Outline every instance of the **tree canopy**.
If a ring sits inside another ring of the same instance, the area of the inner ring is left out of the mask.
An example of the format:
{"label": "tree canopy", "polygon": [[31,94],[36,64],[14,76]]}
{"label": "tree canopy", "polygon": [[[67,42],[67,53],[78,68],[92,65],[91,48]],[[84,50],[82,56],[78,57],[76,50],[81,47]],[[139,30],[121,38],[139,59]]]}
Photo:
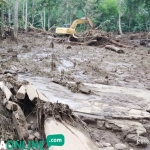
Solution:
{"label": "tree canopy", "polygon": [[[19,27],[25,28],[25,17],[27,17],[27,25],[31,24],[35,27],[40,28],[45,28],[47,31],[52,25],[60,26],[64,24],[70,24],[76,19],[84,17],[89,17],[93,21],[94,25],[100,29],[108,31],[119,32],[119,25],[118,27],[119,21],[118,19],[120,15],[120,22],[123,32],[133,32],[146,31],[150,31],[150,0],[19,0],[19,6],[18,10],[19,14],[18,15]],[[7,0],[9,4],[4,6],[4,14],[10,13],[10,22],[14,25],[14,5],[15,1]],[[6,0],[0,0],[0,3],[6,3]],[[25,15],[27,10],[27,16]]]}

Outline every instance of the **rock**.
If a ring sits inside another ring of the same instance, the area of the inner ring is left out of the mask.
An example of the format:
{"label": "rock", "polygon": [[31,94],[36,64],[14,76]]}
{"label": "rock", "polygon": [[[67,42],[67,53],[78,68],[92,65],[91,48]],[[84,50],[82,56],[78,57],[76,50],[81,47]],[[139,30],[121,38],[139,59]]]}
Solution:
{"label": "rock", "polygon": [[13,47],[12,49],[11,47],[7,49],[8,54],[9,53],[13,52]]}
{"label": "rock", "polygon": [[38,139],[42,138],[41,137],[39,132],[35,132],[34,136]]}
{"label": "rock", "polygon": [[128,150],[126,145],[122,144],[123,143],[119,143],[115,145],[115,149],[118,150]]}
{"label": "rock", "polygon": [[36,103],[38,98],[38,95],[36,87],[30,84],[31,85],[27,85],[27,94],[30,100],[34,103]]}
{"label": "rock", "polygon": [[127,143],[128,141],[129,144],[133,144],[142,146],[146,147],[149,143],[149,142],[148,138],[142,136],[138,136],[138,138],[136,134],[128,134],[125,139]]}
{"label": "rock", "polygon": [[99,129],[100,128],[104,127],[104,125],[105,121],[97,121],[97,125]]}
{"label": "rock", "polygon": [[110,147],[113,146],[109,143],[102,142],[101,144],[105,147]]}
{"label": "rock", "polygon": [[123,54],[126,53],[122,50],[118,50],[117,53]]}
{"label": "rock", "polygon": [[22,46],[22,47],[27,49],[28,47],[29,46],[25,44],[23,45]]}
{"label": "rock", "polygon": [[85,94],[90,94],[91,92],[91,90],[83,84],[79,82],[76,82],[76,84],[78,88],[79,91]]}
{"label": "rock", "polygon": [[72,49],[72,47],[71,46],[67,46],[66,49]]}
{"label": "rock", "polygon": [[141,123],[135,121],[131,121],[127,120],[129,121],[123,120],[107,120],[105,124],[106,128],[118,131],[127,132],[129,133],[132,132],[132,134],[135,133],[139,135],[144,135],[146,132],[146,130]]}
{"label": "rock", "polygon": [[150,54],[150,50],[148,50],[148,54]]}
{"label": "rock", "polygon": [[36,137],[34,135],[30,134],[29,135],[28,140],[32,140]]}
{"label": "rock", "polygon": [[13,70],[5,70],[3,74],[8,74],[8,73],[13,75],[17,75],[17,72]]}
{"label": "rock", "polygon": [[29,135],[30,134],[34,132],[32,130],[28,130]]}
{"label": "rock", "polygon": [[61,80],[56,78],[52,78],[51,82],[52,81],[54,83],[58,84],[62,84]]}
{"label": "rock", "polygon": [[23,85],[22,85],[18,91],[16,95],[17,100],[18,99],[22,99],[21,100],[25,99],[27,86]]}
{"label": "rock", "polygon": [[150,40],[150,39],[141,39],[140,41],[140,45],[147,46],[148,47]]}
{"label": "rock", "polygon": [[19,106],[15,103],[11,101],[7,101],[9,102],[6,102],[6,108],[9,110],[13,111],[17,111]]}

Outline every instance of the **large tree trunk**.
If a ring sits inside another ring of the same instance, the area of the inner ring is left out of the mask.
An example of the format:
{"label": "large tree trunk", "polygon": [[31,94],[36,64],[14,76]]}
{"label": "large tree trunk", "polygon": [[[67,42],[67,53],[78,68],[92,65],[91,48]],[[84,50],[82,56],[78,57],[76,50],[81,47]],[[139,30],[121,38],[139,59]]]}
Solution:
{"label": "large tree trunk", "polygon": [[119,33],[122,34],[124,33],[122,33],[121,22],[121,17],[119,13]]}
{"label": "large tree trunk", "polygon": [[18,37],[18,7],[19,3],[18,0],[15,0],[15,4],[14,13],[14,37],[17,41]]}
{"label": "large tree trunk", "polygon": [[43,14],[41,10],[41,22],[42,28],[42,30],[44,26],[43,23]]}
{"label": "large tree trunk", "polygon": [[4,6],[5,5],[1,4],[1,36],[3,39],[4,35]]}
{"label": "large tree trunk", "polygon": [[26,14],[25,25],[25,29],[27,33],[28,20],[28,0],[26,0]]}
{"label": "large tree trunk", "polygon": [[35,2],[36,1],[32,0],[32,25],[34,25],[34,21],[35,9]]}
{"label": "large tree trunk", "polygon": [[50,16],[48,16],[48,31],[50,28]]}
{"label": "large tree trunk", "polygon": [[121,12],[121,0],[118,0],[118,10],[119,18],[118,22],[119,26],[119,33],[122,34],[124,33],[122,33],[121,22],[121,15],[122,17]]}
{"label": "large tree trunk", "polygon": [[46,19],[45,8],[44,9],[44,25],[43,29],[45,30]]}
{"label": "large tree trunk", "polygon": [[[26,26],[24,25],[25,21],[25,0],[23,0],[22,13],[23,25]],[[25,29],[25,28],[24,27],[24,29]]]}
{"label": "large tree trunk", "polygon": [[11,0],[9,0],[8,15],[8,21],[10,27],[11,25],[11,7],[10,6]]}

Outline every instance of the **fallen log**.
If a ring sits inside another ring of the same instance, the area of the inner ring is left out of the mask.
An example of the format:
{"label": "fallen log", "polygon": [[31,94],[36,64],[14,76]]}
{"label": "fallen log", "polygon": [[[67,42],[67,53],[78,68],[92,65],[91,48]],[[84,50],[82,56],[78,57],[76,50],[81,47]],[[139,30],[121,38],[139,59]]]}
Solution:
{"label": "fallen log", "polygon": [[119,53],[123,53],[125,52],[121,49],[113,45],[106,45],[105,48],[112,51]]}
{"label": "fallen log", "polygon": [[22,140],[27,140],[28,136],[29,136],[28,132],[26,119],[22,110],[19,105],[11,101],[8,101],[6,104],[6,108],[9,110],[13,111],[12,116],[13,122],[17,131],[18,135],[21,141]]}
{"label": "fallen log", "polygon": [[128,48],[134,48],[132,46],[128,46],[118,42],[109,38],[105,36],[102,38],[105,38],[107,40],[111,43],[119,47]]}
{"label": "fallen log", "polygon": [[30,84],[30,85],[27,86],[27,94],[30,100],[34,103],[36,103],[38,98],[39,98],[36,87]]}
{"label": "fallen log", "polygon": [[16,95],[17,100],[18,99],[22,99],[21,100],[25,99],[25,98],[26,93],[27,87],[28,86],[22,85],[18,91]]}
{"label": "fallen log", "polygon": [[[89,135],[85,132],[83,128],[79,126],[80,127],[76,128],[70,125],[65,122],[62,122],[62,123],[51,118],[47,118],[49,119],[46,119],[44,124],[44,128],[46,136],[46,137],[50,135],[56,135],[61,133],[61,134],[65,135],[65,143],[61,149],[62,150],[71,150],[69,149],[76,150],[98,150],[98,149],[95,144],[91,139]],[[56,150],[59,148],[55,147],[53,147],[48,149]],[[76,144],[76,146],[73,145]],[[53,130],[54,129],[56,130]]]}
{"label": "fallen log", "polygon": [[9,87],[5,86],[4,82],[0,82],[0,86],[1,90],[5,93],[5,95],[8,102],[10,98],[11,98],[12,94],[8,88]]}

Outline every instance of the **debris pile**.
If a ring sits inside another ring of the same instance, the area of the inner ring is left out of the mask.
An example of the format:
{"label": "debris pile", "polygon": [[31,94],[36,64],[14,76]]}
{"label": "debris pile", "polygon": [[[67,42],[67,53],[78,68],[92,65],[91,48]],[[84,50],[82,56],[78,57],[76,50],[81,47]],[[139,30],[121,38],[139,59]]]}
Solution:
{"label": "debris pile", "polygon": [[116,38],[112,33],[104,32],[106,31],[96,30],[88,30],[86,31],[82,34],[80,36],[76,35],[73,35],[73,38],[71,35],[70,40],[71,44],[72,42],[76,42],[84,45],[95,46],[99,46],[104,47],[104,46],[112,44],[116,46],[125,48],[130,47],[132,46],[129,46],[123,43],[124,42],[118,39],[116,39]]}
{"label": "debris pile", "polygon": [[91,92],[91,90],[82,83],[79,81],[74,83],[65,81],[61,79],[55,78],[53,78],[52,81],[53,82],[57,84],[59,84],[63,86],[68,87],[68,89],[69,89],[74,93],[79,93],[90,94]]}
{"label": "debris pile", "polygon": [[[1,133],[3,139],[7,140],[17,138],[21,140],[26,140],[24,141],[30,140],[45,139],[44,124],[45,120],[49,118],[52,118],[60,122],[65,123],[74,127],[78,126],[76,125],[81,125],[82,128],[86,130],[87,128],[85,123],[75,115],[73,111],[70,109],[68,105],[63,104],[56,102],[58,103],[51,103],[44,94],[43,94],[34,86],[28,82],[26,81],[19,82],[17,78],[17,74],[13,74],[7,73],[2,76],[2,80],[0,83],[0,97],[2,105],[0,105],[1,108],[3,105],[3,109],[0,110],[0,117],[4,118],[0,120],[4,120],[8,126],[2,127]],[[11,124],[9,124],[9,122],[13,122],[15,129],[13,129]],[[3,112],[6,108],[8,111],[8,115]],[[18,136],[19,137],[15,137],[15,133],[17,130]],[[8,133],[8,137],[6,131],[7,129]],[[5,135],[7,137],[3,137],[5,132]],[[1,126],[4,125],[2,122]]]}

